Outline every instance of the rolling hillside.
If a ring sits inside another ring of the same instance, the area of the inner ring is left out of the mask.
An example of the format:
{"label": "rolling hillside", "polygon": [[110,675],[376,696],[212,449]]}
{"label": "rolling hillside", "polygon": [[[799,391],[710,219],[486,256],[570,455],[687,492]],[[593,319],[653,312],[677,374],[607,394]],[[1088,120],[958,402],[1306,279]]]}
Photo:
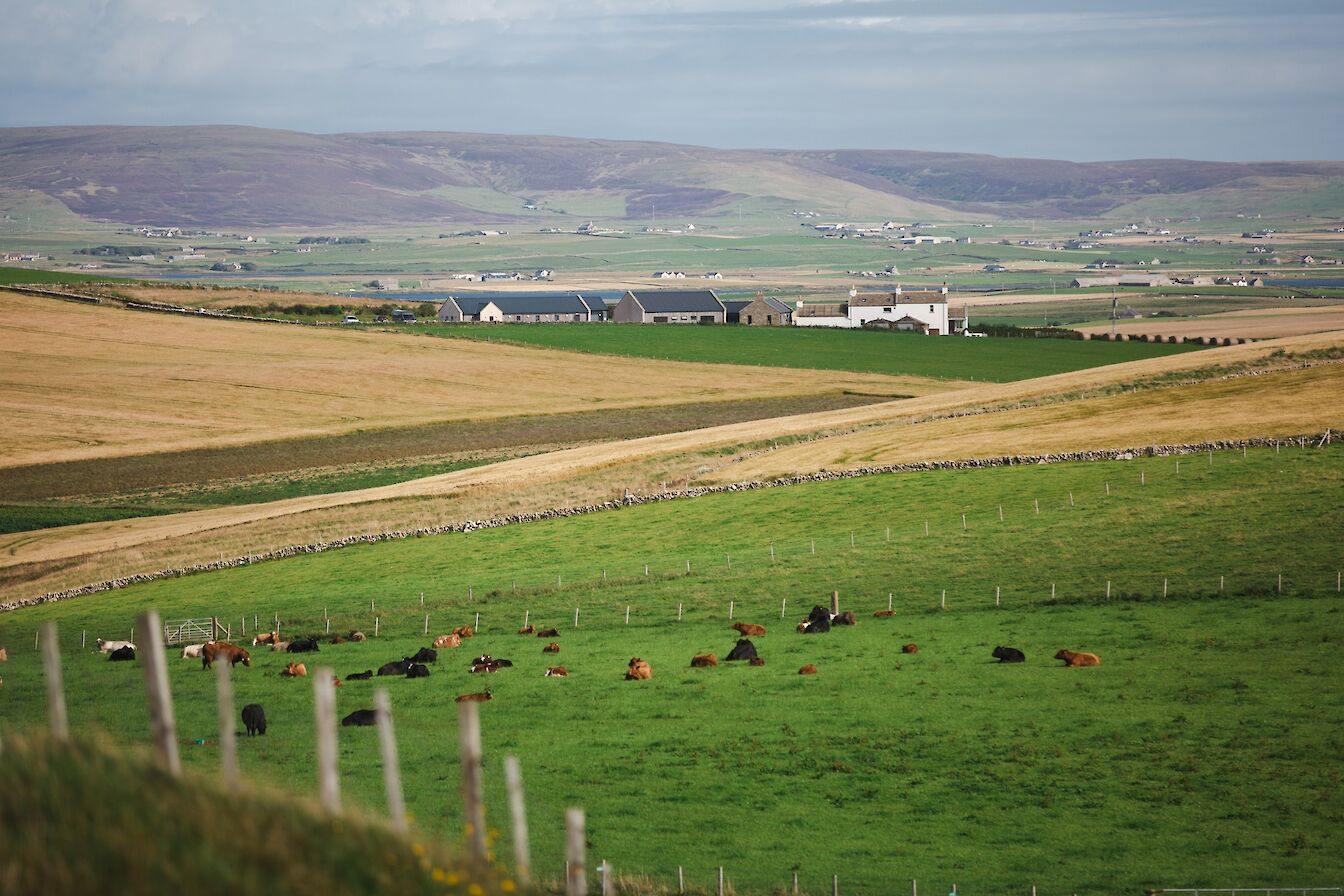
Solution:
{"label": "rolling hillside", "polygon": [[847,218],[943,219],[976,215],[1049,217],[1096,216],[1121,207],[1162,208],[1166,196],[1190,214],[1204,206],[1237,212],[1270,201],[1279,212],[1300,205],[1314,215],[1339,215],[1344,162],[1239,163],[1160,160],[1084,163],[906,151],[815,151],[728,150],[657,143],[550,137],[418,132],[317,135],[235,126],[143,127],[0,128],[0,191],[7,203],[55,200],[86,219],[137,224],[207,226],[332,225],[422,222],[549,221],[594,215],[613,219],[730,214],[742,210],[780,215],[798,207]]}

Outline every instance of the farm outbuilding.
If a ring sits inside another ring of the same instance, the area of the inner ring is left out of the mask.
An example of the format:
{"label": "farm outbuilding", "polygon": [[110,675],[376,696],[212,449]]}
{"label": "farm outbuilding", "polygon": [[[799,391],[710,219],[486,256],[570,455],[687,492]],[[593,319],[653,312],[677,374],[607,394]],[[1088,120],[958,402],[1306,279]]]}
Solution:
{"label": "farm outbuilding", "polygon": [[448,322],[601,322],[609,319],[605,300],[578,295],[560,296],[475,296],[471,297],[451,296],[443,302],[438,313],[438,320]]}
{"label": "farm outbuilding", "polygon": [[724,304],[712,290],[651,290],[637,292],[627,291],[614,308],[612,316],[615,321],[626,323],[689,323],[722,324],[726,322],[727,310]]}

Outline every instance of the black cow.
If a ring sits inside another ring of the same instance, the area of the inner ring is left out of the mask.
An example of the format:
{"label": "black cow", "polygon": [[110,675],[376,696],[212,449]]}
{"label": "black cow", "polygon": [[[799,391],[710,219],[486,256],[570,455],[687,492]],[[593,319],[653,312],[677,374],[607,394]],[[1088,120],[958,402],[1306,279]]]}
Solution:
{"label": "black cow", "polygon": [[756,649],[751,641],[747,639],[739,639],[734,647],[725,658],[726,661],[731,661],[742,660],[747,661],[757,658],[757,653]]}
{"label": "black cow", "polygon": [[133,661],[135,658],[135,652],[134,648],[128,646],[124,646],[114,650],[109,653],[109,661]]}
{"label": "black cow", "polygon": [[1011,647],[996,646],[991,655],[1001,663],[1018,663],[1025,662],[1025,655],[1021,650]]}
{"label": "black cow", "polygon": [[319,650],[317,639],[311,637],[309,638],[299,638],[291,640],[285,649],[290,653],[318,652]]}
{"label": "black cow", "polygon": [[377,675],[381,676],[396,675],[405,675],[411,662],[404,660],[392,662],[385,664],[378,669]]}
{"label": "black cow", "polygon": [[429,677],[430,673],[426,665],[418,663],[412,663],[407,666],[406,678],[420,678]]}
{"label": "black cow", "polygon": [[829,612],[826,608],[820,605],[816,605],[808,616],[808,625],[804,633],[825,633],[829,632],[831,625],[831,620]]}
{"label": "black cow", "polygon": [[420,663],[426,663],[437,662],[437,651],[428,647],[420,649],[411,659],[415,662]]}
{"label": "black cow", "polygon": [[363,680],[370,680],[373,676],[373,670],[366,670],[365,672],[359,673],[354,673],[346,676],[345,681]]}
{"label": "black cow", "polygon": [[377,714],[375,710],[371,709],[360,709],[351,713],[342,719],[342,726],[371,726],[376,724],[377,720]]}
{"label": "black cow", "polygon": [[249,737],[255,734],[265,735],[267,724],[263,708],[258,704],[249,704],[243,707],[241,715]]}

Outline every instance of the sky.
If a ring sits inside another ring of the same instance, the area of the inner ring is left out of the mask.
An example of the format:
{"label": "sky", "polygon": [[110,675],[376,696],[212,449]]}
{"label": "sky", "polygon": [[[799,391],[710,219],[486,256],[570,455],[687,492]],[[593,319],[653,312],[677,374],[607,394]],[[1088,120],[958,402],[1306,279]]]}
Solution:
{"label": "sky", "polygon": [[1221,160],[1344,159],[1344,0],[1100,0],[389,0],[65,0],[6,3],[0,39],[0,127],[99,124],[242,124],[319,133],[424,130],[650,140],[728,148],[913,149],[1078,160],[1172,157]]}

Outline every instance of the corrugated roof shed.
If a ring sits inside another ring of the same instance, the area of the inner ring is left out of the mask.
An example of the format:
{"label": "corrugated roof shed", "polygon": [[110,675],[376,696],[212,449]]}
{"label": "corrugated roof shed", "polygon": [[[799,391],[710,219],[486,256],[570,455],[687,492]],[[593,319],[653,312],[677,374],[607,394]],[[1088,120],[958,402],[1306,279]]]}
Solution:
{"label": "corrugated roof shed", "polygon": [[701,312],[724,312],[724,306],[712,290],[653,290],[653,291],[630,292],[647,313]]}

